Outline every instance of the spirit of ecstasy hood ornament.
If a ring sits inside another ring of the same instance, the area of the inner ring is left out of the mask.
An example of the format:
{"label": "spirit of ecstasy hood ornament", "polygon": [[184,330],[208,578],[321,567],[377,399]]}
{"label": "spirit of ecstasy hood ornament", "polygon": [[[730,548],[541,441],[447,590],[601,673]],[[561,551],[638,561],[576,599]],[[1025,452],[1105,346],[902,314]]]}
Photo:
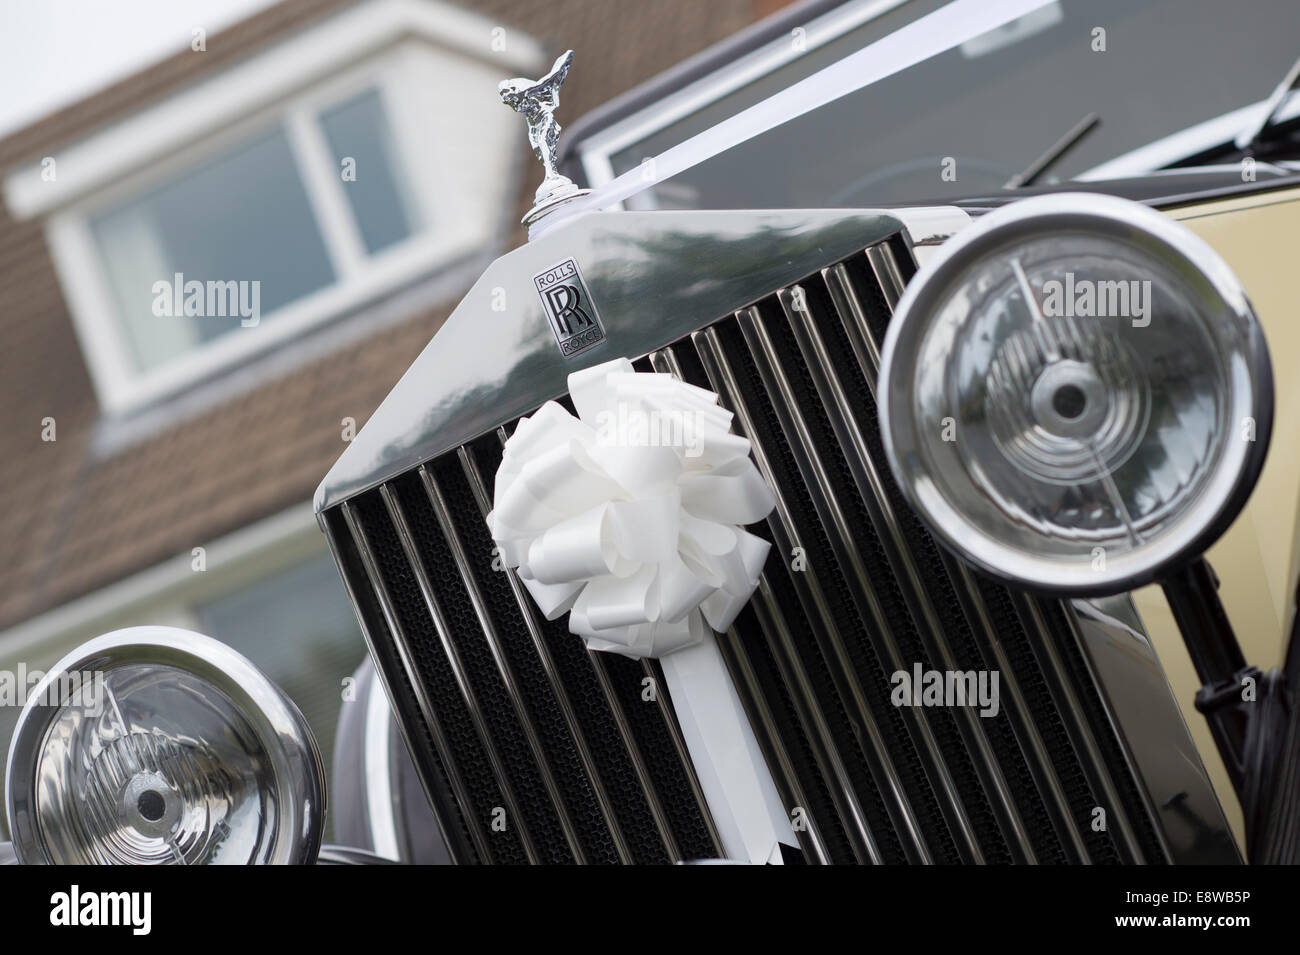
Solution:
{"label": "spirit of ecstasy hood ornament", "polygon": [[545,178],[536,193],[534,206],[523,219],[523,225],[530,225],[560,204],[588,192],[557,171],[555,163],[560,127],[554,117],[554,111],[558,108],[560,87],[567,76],[572,62],[573,50],[568,50],[557,59],[549,73],[537,80],[522,78],[509,79],[499,84],[498,91],[503,102],[523,116],[528,124],[529,140],[535,155],[544,166]]}

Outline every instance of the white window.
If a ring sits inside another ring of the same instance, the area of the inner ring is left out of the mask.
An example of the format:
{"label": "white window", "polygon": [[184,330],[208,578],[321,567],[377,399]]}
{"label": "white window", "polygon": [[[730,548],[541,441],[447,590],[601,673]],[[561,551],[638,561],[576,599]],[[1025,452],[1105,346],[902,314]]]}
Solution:
{"label": "white window", "polygon": [[[260,321],[262,314],[273,316],[287,305],[334,282],[337,277],[284,129],[274,128],[149,192],[88,218],[97,250],[113,294],[113,306],[137,371],[149,371],[203,345]],[[211,310],[205,293],[208,286],[230,294],[214,295]]]}
{"label": "white window", "polygon": [[[364,260],[424,230],[417,200],[409,189],[379,88],[369,89],[317,114],[302,110],[205,160],[87,218],[97,254],[112,294],[111,306],[136,374],[146,373],[218,339],[284,315],[288,306],[365,269]],[[329,204],[341,205],[335,192],[346,198],[346,209],[330,210]],[[307,185],[315,179],[321,192],[314,199]]]}
{"label": "white window", "polygon": [[511,35],[500,53],[496,25],[455,8],[410,0],[383,0],[343,13],[234,68],[56,152],[53,180],[39,160],[10,174],[5,181],[7,203],[20,217],[45,216],[47,236],[102,405],[108,413],[126,412],[225,371],[322,323],[364,313],[365,306],[498,239],[515,206],[522,125],[495,95],[499,80],[544,65],[541,50],[524,35]]}

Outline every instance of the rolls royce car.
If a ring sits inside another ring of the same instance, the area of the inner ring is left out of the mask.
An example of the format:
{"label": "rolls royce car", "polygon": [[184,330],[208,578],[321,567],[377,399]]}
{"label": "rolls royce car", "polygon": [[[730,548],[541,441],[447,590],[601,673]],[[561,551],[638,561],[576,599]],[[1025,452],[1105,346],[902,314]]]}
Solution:
{"label": "rolls royce car", "polygon": [[1246,13],[1208,1],[858,0],[798,4],[574,122],[560,138],[562,85],[584,52],[562,52],[541,78],[502,79],[501,108],[519,112],[543,178],[517,247],[492,262],[321,481],[314,508],[370,650],[337,734],[329,802],[335,846],[321,847],[327,787],[312,734],[290,701],[242,657],[202,635],[153,626],[108,633],[71,654],[45,678],[81,687],[70,705],[33,698],[20,716],[7,768],[7,805],[18,862],[381,862],[496,864],[1293,863],[1300,859],[1300,655],[1294,636],[1300,514],[1300,344],[1292,279],[1300,209],[1300,24],[1290,0],[1259,2]]}

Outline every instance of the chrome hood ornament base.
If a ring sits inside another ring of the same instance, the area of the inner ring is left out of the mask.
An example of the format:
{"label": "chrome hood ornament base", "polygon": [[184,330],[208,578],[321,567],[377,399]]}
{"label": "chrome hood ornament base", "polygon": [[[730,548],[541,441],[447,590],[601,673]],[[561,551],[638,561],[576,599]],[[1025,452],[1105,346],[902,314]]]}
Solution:
{"label": "chrome hood ornament base", "polygon": [[557,59],[549,73],[537,80],[522,78],[509,79],[499,84],[498,91],[503,103],[522,115],[528,124],[528,135],[534,154],[544,167],[545,177],[536,192],[534,206],[523,218],[522,224],[529,226],[563,203],[586,194],[590,191],[579,187],[567,177],[558,172],[555,161],[561,127],[553,115],[559,104],[559,90],[568,74],[573,58],[573,50],[568,50]]}

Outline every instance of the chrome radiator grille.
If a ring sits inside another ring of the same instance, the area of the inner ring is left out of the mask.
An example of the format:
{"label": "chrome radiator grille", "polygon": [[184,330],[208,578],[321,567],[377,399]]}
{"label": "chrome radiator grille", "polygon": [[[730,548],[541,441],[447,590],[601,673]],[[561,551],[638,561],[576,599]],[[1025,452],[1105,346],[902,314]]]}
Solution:
{"label": "chrome radiator grille", "polygon": [[[779,499],[770,521],[752,528],[774,545],[755,598],[720,643],[785,804],[809,823],[798,832],[804,857],[811,862],[1160,862],[1166,859],[1080,646],[1073,612],[1064,605],[1015,593],[965,567],[937,547],[903,500],[888,470],[875,421],[874,388],[879,349],[893,304],[915,267],[905,243],[898,236],[772,294],[637,362],[639,369],[669,372],[720,393]],[[483,519],[509,424],[324,512],[322,520],[455,858],[463,862],[650,862],[718,855],[718,843],[656,666],[586,651],[564,622],[543,620],[512,573],[493,570],[493,550]],[[1001,678],[1001,709],[985,719],[970,708],[899,708],[890,703],[891,675],[916,663],[927,669],[996,670]],[[1093,826],[1097,807],[1105,809],[1105,830]]]}

